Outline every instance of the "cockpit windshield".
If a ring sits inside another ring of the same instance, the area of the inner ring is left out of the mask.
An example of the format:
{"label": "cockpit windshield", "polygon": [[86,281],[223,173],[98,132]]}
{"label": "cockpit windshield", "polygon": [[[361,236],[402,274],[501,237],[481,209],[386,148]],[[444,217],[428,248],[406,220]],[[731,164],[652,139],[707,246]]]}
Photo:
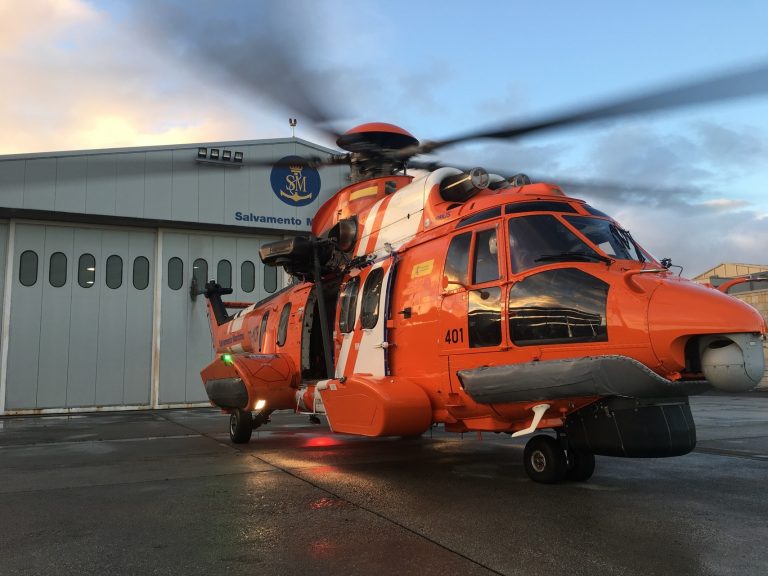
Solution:
{"label": "cockpit windshield", "polygon": [[594,262],[609,262],[609,259],[595,251],[554,216],[546,214],[512,217],[508,223],[510,256],[513,272],[518,273],[531,268],[549,263],[561,261]]}
{"label": "cockpit windshield", "polygon": [[611,221],[593,217],[575,216],[565,216],[566,220],[598,247],[602,251],[609,256],[619,259],[625,259],[643,262],[647,260],[627,230],[621,228]]}

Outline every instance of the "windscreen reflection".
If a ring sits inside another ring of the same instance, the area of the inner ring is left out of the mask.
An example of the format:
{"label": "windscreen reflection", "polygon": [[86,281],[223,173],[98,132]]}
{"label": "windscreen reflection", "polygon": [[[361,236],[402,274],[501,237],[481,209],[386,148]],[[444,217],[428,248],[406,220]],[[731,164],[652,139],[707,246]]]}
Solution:
{"label": "windscreen reflection", "polygon": [[513,272],[518,273],[533,267],[559,261],[596,262],[609,260],[590,247],[553,215],[542,214],[512,218],[508,221],[510,255]]}
{"label": "windscreen reflection", "polygon": [[609,256],[643,262],[645,258],[632,238],[629,232],[617,226],[614,222],[598,218],[579,216],[564,216],[567,221],[583,234],[601,250]]}

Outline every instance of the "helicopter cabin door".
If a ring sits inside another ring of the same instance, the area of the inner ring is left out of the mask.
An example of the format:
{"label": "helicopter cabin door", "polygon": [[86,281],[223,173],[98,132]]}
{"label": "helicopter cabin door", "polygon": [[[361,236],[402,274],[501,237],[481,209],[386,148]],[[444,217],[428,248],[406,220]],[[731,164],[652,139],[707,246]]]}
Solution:
{"label": "helicopter cabin door", "polygon": [[505,349],[505,327],[502,321],[503,311],[504,258],[499,219],[491,221],[486,220],[465,229],[459,228],[450,241],[443,270],[441,307],[438,336],[438,348],[441,355],[447,355],[452,388],[457,389],[460,385],[455,375],[456,371],[468,367],[494,363],[498,356],[498,352]]}
{"label": "helicopter cabin door", "polygon": [[340,344],[335,374],[337,378],[354,374],[369,374],[375,376],[386,376],[388,371],[387,314],[387,304],[393,268],[391,257],[361,271],[358,275],[348,278],[341,288],[341,295],[339,302],[337,344]]}

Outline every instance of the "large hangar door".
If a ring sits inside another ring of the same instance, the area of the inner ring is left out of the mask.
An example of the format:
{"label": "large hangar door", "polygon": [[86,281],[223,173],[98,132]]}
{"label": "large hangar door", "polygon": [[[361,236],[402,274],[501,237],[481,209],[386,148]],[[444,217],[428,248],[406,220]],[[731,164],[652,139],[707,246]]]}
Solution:
{"label": "large hangar door", "polygon": [[152,286],[155,234],[147,231],[74,227],[53,225],[17,224],[15,229],[10,331],[6,385],[6,410],[12,410],[115,406],[147,406],[150,400],[153,291]]}
{"label": "large hangar door", "polygon": [[159,404],[171,404],[205,402],[207,398],[198,373],[212,360],[210,329],[207,322],[205,297],[201,294],[192,298],[190,288],[195,277],[198,290],[202,290],[211,273],[210,265],[213,253],[213,236],[185,233],[163,232],[162,246],[164,278],[161,287],[161,311]]}
{"label": "large hangar door", "polygon": [[256,236],[241,237],[164,231],[162,245],[162,258],[163,274],[161,304],[160,373],[159,404],[170,404],[208,402],[200,377],[200,371],[213,360],[211,335],[206,314],[206,300],[202,294],[192,299],[190,289],[194,278],[199,291],[208,280],[214,279],[223,286],[233,288],[233,295],[224,298],[240,301],[256,302],[277,289],[280,277],[275,270],[269,272],[276,277],[265,280],[258,254],[259,245],[276,239]]}

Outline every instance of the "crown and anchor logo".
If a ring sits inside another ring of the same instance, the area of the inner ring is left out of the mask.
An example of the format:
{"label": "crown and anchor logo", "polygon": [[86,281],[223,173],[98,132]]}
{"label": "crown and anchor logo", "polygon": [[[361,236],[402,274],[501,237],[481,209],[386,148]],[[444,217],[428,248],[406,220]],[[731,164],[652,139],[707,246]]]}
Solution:
{"label": "crown and anchor logo", "polygon": [[308,165],[306,160],[298,156],[289,156],[283,158],[276,163],[272,170],[271,177],[271,184],[274,192],[284,203],[294,206],[303,206],[312,202],[320,192],[320,179],[318,171],[314,168]]}

